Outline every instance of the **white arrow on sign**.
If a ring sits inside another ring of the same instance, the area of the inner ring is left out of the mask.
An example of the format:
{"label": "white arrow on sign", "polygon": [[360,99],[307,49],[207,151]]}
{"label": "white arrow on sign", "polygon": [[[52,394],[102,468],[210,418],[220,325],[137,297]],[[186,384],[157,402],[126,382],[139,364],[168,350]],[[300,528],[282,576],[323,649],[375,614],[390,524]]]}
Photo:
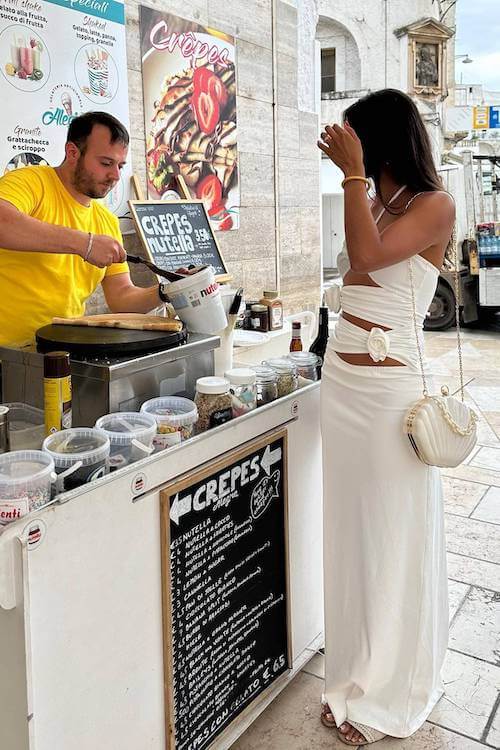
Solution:
{"label": "white arrow on sign", "polygon": [[272,465],[280,461],[282,454],[281,448],[279,447],[272,451],[270,445],[267,445],[263,456],[260,463],[262,468],[263,468],[269,477],[270,471]]}
{"label": "white arrow on sign", "polygon": [[171,506],[170,511],[170,519],[178,526],[180,517],[190,512],[192,505],[192,501],[191,494],[180,500],[179,499],[179,494],[177,493]]}

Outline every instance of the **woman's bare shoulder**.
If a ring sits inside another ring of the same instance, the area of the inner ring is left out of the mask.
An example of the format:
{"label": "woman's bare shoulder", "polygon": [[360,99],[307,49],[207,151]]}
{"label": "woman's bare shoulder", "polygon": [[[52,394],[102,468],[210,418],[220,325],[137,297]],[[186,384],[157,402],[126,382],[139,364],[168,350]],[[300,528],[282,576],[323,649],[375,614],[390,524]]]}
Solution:
{"label": "woman's bare shoulder", "polygon": [[416,213],[424,213],[428,217],[432,216],[441,219],[443,223],[453,223],[455,219],[455,215],[456,211],[454,198],[451,194],[443,190],[436,190],[419,194],[411,201],[411,205],[407,208],[412,209]]}

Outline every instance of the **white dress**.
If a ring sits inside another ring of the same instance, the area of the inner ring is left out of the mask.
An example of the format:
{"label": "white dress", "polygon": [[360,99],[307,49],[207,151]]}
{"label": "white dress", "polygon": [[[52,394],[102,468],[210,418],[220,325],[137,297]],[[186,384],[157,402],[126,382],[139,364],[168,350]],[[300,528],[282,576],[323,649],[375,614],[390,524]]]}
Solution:
{"label": "white dress", "polygon": [[[347,313],[392,329],[386,333],[377,328],[370,334],[340,317],[328,344],[321,384],[324,488],[325,661],[325,695],[338,726],[346,720],[356,721],[395,737],[408,737],[421,726],[444,691],[440,675],[448,638],[448,599],[441,480],[439,470],[420,463],[403,431],[404,413],[422,394],[410,295],[408,265],[406,261],[369,274],[378,287],[350,286],[342,288],[341,305]],[[421,256],[412,258],[419,332],[435,292],[439,271]],[[386,355],[403,363],[403,367],[378,367],[350,365],[334,352],[347,353],[369,352],[375,358]]]}

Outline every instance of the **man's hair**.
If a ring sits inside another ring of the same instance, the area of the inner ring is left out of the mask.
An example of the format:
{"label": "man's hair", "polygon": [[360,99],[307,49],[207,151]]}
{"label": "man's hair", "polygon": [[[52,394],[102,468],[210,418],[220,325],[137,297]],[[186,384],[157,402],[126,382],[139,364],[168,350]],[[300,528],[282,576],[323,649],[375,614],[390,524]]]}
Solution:
{"label": "man's hair", "polygon": [[69,126],[67,136],[67,143],[71,142],[75,144],[83,154],[85,151],[87,140],[91,133],[95,125],[101,125],[107,127],[110,132],[110,140],[112,144],[119,142],[126,146],[129,144],[129,133],[119,120],[112,115],[105,112],[97,111],[93,112],[88,112],[77,117],[72,120]]}

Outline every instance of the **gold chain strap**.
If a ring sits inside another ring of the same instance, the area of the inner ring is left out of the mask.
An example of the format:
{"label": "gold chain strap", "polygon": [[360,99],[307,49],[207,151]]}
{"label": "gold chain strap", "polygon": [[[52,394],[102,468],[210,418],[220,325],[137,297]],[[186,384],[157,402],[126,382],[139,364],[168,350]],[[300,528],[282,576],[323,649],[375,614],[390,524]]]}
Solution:
{"label": "gold chain strap", "polygon": [[[460,389],[462,403],[464,400],[464,387],[463,364],[460,329],[459,290],[458,258],[457,253],[456,227],[454,225],[450,241],[453,249],[454,257],[454,274],[455,308],[455,317],[457,336],[457,344],[459,364]],[[425,375],[422,350],[420,341],[416,316],[416,307],[412,257],[408,261],[412,307],[414,330],[423,386],[423,394],[425,398],[429,395],[427,387],[427,383]]]}

